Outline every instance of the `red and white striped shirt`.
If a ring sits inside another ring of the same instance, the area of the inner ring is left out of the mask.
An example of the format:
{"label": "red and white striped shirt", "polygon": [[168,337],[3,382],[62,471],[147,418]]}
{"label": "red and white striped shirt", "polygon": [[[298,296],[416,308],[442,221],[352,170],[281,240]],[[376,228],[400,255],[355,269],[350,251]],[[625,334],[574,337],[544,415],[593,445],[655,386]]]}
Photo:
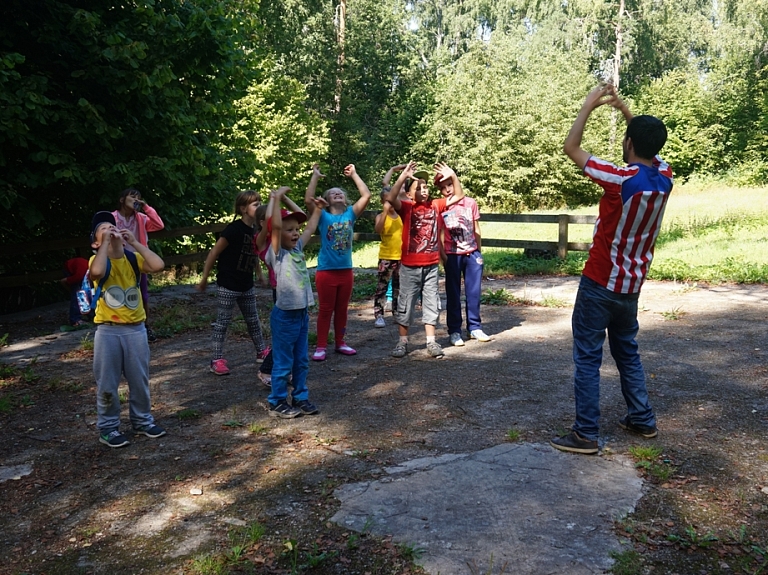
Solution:
{"label": "red and white striped shirt", "polygon": [[655,242],[659,232],[666,203],[673,186],[672,169],[657,156],[651,167],[636,163],[622,168],[592,156],[584,167],[584,174],[602,187],[604,192],[599,204],[599,214],[593,234],[593,241],[583,274],[611,291],[618,293],[639,293],[648,271],[653,255]]}

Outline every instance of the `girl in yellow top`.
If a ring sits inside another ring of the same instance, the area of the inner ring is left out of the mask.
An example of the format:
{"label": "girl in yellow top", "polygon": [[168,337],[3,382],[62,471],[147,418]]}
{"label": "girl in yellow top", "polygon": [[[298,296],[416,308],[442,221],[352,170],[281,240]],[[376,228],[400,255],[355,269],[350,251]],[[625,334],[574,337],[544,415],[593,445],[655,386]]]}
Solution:
{"label": "girl in yellow top", "polygon": [[406,165],[399,165],[391,168],[383,178],[383,190],[381,194],[383,205],[382,212],[375,218],[375,232],[381,235],[378,268],[378,280],[374,300],[375,327],[380,328],[385,327],[383,300],[385,299],[390,279],[392,280],[392,286],[393,314],[397,307],[397,299],[399,291],[399,274],[401,255],[403,222],[386,198],[389,191],[389,183],[394,172],[404,169]]}

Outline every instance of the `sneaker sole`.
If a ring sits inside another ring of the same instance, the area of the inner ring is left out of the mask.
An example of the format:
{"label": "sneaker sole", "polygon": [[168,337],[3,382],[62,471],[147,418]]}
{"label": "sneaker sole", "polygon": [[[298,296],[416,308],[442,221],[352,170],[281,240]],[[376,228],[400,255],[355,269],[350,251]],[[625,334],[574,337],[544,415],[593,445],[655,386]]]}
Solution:
{"label": "sneaker sole", "polygon": [[462,340],[458,342],[451,342],[451,345],[455,347],[461,347],[465,346],[465,342]]}
{"label": "sneaker sole", "polygon": [[303,415],[303,412],[299,411],[299,412],[293,414],[289,414],[279,413],[273,410],[270,410],[269,414],[272,418],[273,417],[284,419],[292,419]]}
{"label": "sneaker sole", "polygon": [[554,448],[561,451],[582,454],[590,454],[590,455],[598,453],[598,448],[582,448],[565,446],[559,445],[550,440],[550,445]]}
{"label": "sneaker sole", "polygon": [[301,412],[302,415],[314,415],[319,414],[319,409],[316,409],[312,411],[306,411],[302,409]]}
{"label": "sneaker sole", "polygon": [[126,446],[130,444],[127,440],[123,443],[119,444],[111,444],[106,440],[102,439],[104,438],[99,437],[99,441],[103,444],[106,445],[111,448],[118,448]]}
{"label": "sneaker sole", "polygon": [[210,372],[215,374],[216,375],[221,376],[225,375],[229,375],[230,372],[229,371],[225,372],[218,372],[213,369],[210,369]]}
{"label": "sneaker sole", "polygon": [[655,438],[658,434],[657,429],[650,433],[644,432],[636,428],[634,428],[619,421],[619,426],[623,429],[634,434],[639,435],[647,439]]}
{"label": "sneaker sole", "polygon": [[134,431],[135,436],[136,435],[144,435],[149,438],[158,438],[166,435],[167,434],[166,430],[159,434],[153,435],[143,431]]}

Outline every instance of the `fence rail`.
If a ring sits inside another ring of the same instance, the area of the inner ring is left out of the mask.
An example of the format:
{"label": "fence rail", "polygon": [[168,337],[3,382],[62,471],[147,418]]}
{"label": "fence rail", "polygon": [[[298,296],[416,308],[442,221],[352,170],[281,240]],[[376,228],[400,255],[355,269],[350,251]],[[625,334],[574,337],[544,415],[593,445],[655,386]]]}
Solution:
{"label": "fence rail", "polygon": [[[484,247],[511,248],[556,251],[559,258],[566,259],[568,251],[588,251],[589,243],[568,242],[568,230],[570,224],[595,224],[596,216],[589,215],[505,214],[482,213],[481,222],[558,224],[558,238],[556,242],[483,238],[482,242]],[[56,251],[75,250],[78,255],[87,256],[92,252],[86,237],[0,246],[0,258]],[[62,276],[61,269],[24,274],[0,276],[0,288],[27,286],[40,283],[59,280]],[[227,223],[216,223],[199,226],[192,226],[149,233],[150,239],[163,239],[186,236],[194,236],[220,232],[226,227]],[[193,253],[165,256],[163,259],[167,267],[204,261],[208,254],[208,250]],[[354,237],[355,241],[379,241],[379,235],[374,233],[355,232]],[[373,220],[378,212],[369,210],[362,213],[362,218]],[[318,241],[317,236],[313,236],[311,243]]]}

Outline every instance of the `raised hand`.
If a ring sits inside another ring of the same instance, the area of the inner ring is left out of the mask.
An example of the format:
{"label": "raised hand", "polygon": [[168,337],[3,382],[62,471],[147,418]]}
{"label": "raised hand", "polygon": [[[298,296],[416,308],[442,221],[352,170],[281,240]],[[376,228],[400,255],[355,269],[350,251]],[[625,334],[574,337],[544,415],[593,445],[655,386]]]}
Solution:
{"label": "raised hand", "polygon": [[447,164],[443,162],[439,162],[434,165],[435,172],[440,175],[440,181],[452,178],[455,174],[454,170],[447,165]]}
{"label": "raised hand", "polygon": [[317,197],[315,198],[314,199],[314,203],[316,207],[320,209],[324,209],[328,207],[329,205],[327,201],[323,198],[321,197]]}
{"label": "raised hand", "polygon": [[355,164],[349,164],[344,168],[343,172],[346,177],[350,177],[351,178],[355,176],[356,174],[356,169],[354,165]]}
{"label": "raised hand", "polygon": [[326,176],[321,173],[318,163],[314,163],[312,167],[313,174],[312,175],[317,178],[323,178]]}

